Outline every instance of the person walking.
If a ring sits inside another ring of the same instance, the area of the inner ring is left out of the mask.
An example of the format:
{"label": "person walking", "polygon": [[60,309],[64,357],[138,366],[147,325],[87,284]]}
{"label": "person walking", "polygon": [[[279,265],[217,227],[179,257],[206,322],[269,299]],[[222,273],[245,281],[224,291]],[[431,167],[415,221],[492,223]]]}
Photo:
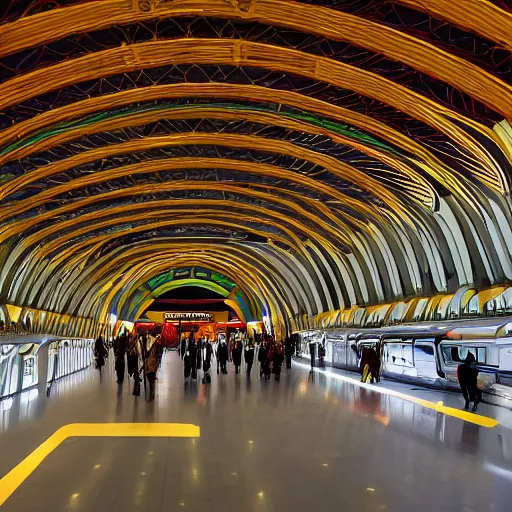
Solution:
{"label": "person walking", "polygon": [[319,364],[320,368],[325,368],[325,363],[324,359],[326,354],[326,350],[324,344],[324,342],[318,344],[318,352]]}
{"label": "person walking", "polygon": [[371,383],[380,383],[381,357],[381,346],[379,342],[372,350],[372,356],[370,365],[371,377]]}
{"label": "person walking", "polygon": [[277,342],[274,347],[273,361],[272,364],[273,371],[275,378],[275,380],[280,381],[281,367],[284,359],[284,355],[283,346],[281,342]]}
{"label": "person walking", "polygon": [[235,344],[232,353],[233,363],[235,367],[235,374],[239,374],[242,361],[242,357],[243,345],[242,341],[240,339],[236,339],[238,340],[235,340]]}
{"label": "person walking", "polygon": [[149,386],[149,396],[148,401],[154,400],[155,396],[155,389],[156,375],[158,368],[158,359],[157,344],[155,338],[151,336],[148,336],[147,346],[146,351],[144,365],[145,375],[147,379]]}
{"label": "person walking", "polygon": [[94,351],[94,356],[96,360],[96,369],[100,370],[101,375],[101,370],[104,365],[105,367],[105,360],[107,353],[104,342],[102,336],[100,336],[95,340]]}
{"label": "person walking", "polygon": [[196,342],[195,337],[193,332],[191,332],[189,337],[188,348],[188,353],[190,358],[191,378],[193,380],[197,380],[197,366],[198,348]]}
{"label": "person walking", "polygon": [[316,352],[316,342],[311,342],[309,343],[310,357],[311,370],[312,372],[315,366]]}
{"label": "person walking", "polygon": [[478,369],[474,368],[473,364],[475,363],[475,356],[469,352],[464,362],[457,367],[457,375],[462,394],[465,400],[465,405],[464,409],[468,410],[470,406],[470,402],[474,403],[472,410],[475,413],[482,398],[482,393],[478,388],[477,381],[478,373]]}
{"label": "person walking", "polygon": [[124,377],[126,366],[126,355],[128,343],[127,337],[127,333],[125,332],[115,340],[113,348],[114,348],[114,366],[117,377],[117,383],[121,385],[124,381]]}
{"label": "person walking", "polygon": [[275,343],[272,337],[269,336],[267,340],[266,347],[266,358],[265,362],[264,369],[265,380],[269,380],[272,372],[272,367],[274,359],[275,349]]}
{"label": "person walking", "polygon": [[226,374],[228,373],[226,367],[228,360],[229,355],[228,352],[228,347],[224,339],[218,344],[217,351],[217,356],[220,366],[220,370],[222,374]]}
{"label": "person walking", "polygon": [[186,337],[184,334],[181,339],[180,346],[180,355],[183,360],[184,360],[187,349],[187,342]]}
{"label": "person walking", "polygon": [[246,343],[244,353],[244,358],[247,366],[246,370],[247,374],[247,377],[250,377],[250,373],[253,365],[254,359],[254,345],[252,337],[249,337]]}
{"label": "person walking", "polygon": [[210,340],[206,339],[204,346],[204,351],[203,372],[203,376],[202,383],[204,384],[211,383],[210,369],[211,367],[211,360],[213,353],[213,349]]}
{"label": "person walking", "polygon": [[260,379],[265,373],[265,366],[267,358],[267,352],[265,344],[263,340],[262,340],[259,345],[258,352],[258,361],[260,364]]}
{"label": "person walking", "polygon": [[293,357],[294,347],[291,338],[287,336],[285,339],[285,347],[284,351],[285,351],[286,366],[287,370],[290,370],[292,365],[292,355]]}
{"label": "person walking", "polygon": [[133,396],[140,396],[140,381],[141,383],[139,367],[140,347],[137,338],[136,333],[129,338],[128,347],[128,375],[134,379]]}

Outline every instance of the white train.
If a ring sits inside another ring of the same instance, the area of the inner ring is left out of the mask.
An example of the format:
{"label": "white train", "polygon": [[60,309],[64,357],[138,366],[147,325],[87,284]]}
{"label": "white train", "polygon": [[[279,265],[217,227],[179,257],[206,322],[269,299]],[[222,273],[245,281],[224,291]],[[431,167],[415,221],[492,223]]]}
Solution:
{"label": "white train", "polygon": [[70,339],[60,338],[42,339],[36,335],[12,337],[0,337],[0,400],[26,390],[40,386],[44,391],[51,383],[60,378],[90,366],[93,360],[93,349],[94,339]]}
{"label": "white train", "polygon": [[309,343],[323,343],[326,349],[326,361],[334,367],[358,372],[359,366],[358,354],[362,345],[378,346],[382,354],[382,375],[388,378],[416,383],[431,387],[449,389],[459,389],[456,374],[457,365],[470,353],[475,356],[479,373],[479,387],[487,393],[487,400],[512,408],[512,317],[496,317],[491,319],[486,319],[413,324],[372,329],[340,328],[327,330],[305,331],[299,333],[302,356],[309,357]]}

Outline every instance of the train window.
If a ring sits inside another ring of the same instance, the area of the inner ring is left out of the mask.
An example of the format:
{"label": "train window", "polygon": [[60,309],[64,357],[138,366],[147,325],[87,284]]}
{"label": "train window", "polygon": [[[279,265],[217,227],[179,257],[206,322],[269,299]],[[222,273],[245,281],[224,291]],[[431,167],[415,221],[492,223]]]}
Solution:
{"label": "train window", "polygon": [[449,345],[447,346],[442,346],[442,351],[444,362],[449,365],[450,364],[459,364],[463,362],[467,357],[469,353],[473,354],[478,364],[486,364],[487,360],[486,355],[486,351],[485,347],[477,347],[457,346]]}
{"label": "train window", "polygon": [[413,361],[412,346],[411,344],[395,343],[386,343],[385,348],[385,360],[390,363],[394,365],[402,366],[413,367]]}
{"label": "train window", "polygon": [[430,345],[420,345],[416,344],[415,347],[415,353],[417,357],[420,355],[424,355],[433,356],[434,354],[434,347]]}

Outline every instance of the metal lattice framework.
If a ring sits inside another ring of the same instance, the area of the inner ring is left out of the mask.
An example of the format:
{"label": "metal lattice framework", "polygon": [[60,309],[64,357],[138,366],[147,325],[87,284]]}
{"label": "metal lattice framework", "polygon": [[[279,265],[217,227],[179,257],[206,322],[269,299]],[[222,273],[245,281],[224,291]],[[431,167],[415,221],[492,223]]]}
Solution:
{"label": "metal lattice framework", "polygon": [[300,327],[302,319],[331,311],[457,291],[465,286],[483,287],[512,281],[510,174],[512,158],[512,11],[500,1],[396,0],[146,0],[56,1],[18,0],[3,3],[0,40],[0,303],[66,315],[78,330],[106,324],[110,312],[134,321],[147,281],[181,266],[198,265],[219,273],[234,281],[253,318],[270,315],[279,331]]}

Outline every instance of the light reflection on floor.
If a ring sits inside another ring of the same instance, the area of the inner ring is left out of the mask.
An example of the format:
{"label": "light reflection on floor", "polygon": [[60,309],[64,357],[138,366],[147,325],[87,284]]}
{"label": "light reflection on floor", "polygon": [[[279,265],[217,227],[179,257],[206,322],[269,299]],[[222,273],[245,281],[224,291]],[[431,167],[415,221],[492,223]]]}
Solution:
{"label": "light reflection on floor", "polygon": [[[91,369],[63,379],[55,384],[50,397],[29,395],[1,403],[0,472],[6,473],[22,456],[62,424],[77,422],[135,422],[144,421],[192,423],[201,426],[201,438],[192,443],[167,440],[79,441],[64,444],[6,503],[5,511],[31,510],[28,487],[43,497],[34,510],[109,510],[126,512],[132,510],[367,510],[418,511],[507,510],[512,494],[509,477],[512,464],[512,432],[504,427],[485,429],[390,396],[385,396],[296,367],[290,372],[284,371],[280,382],[258,380],[255,367],[252,380],[243,375],[212,376],[212,385],[183,381],[180,361],[176,353],[167,353],[159,376],[156,401],[150,404],[131,395],[128,382],[118,388],[112,375],[107,373],[101,382],[97,371]],[[78,461],[71,467],[65,462]]]}

